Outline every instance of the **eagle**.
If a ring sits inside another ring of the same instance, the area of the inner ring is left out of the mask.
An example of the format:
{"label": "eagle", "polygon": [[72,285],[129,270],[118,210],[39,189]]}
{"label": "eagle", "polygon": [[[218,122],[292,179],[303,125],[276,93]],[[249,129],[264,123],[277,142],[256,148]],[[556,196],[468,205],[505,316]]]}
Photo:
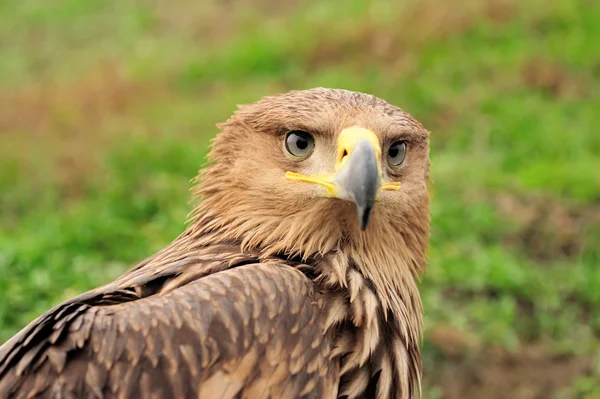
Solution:
{"label": "eagle", "polygon": [[194,180],[191,192],[195,201],[183,234],[112,282],[65,301],[37,318],[0,347],[0,398],[397,398],[420,396],[422,371],[419,347],[422,337],[423,311],[417,283],[426,268],[429,233],[429,131],[408,113],[373,95],[340,89],[314,88],[267,96],[251,105],[240,106],[226,122],[217,125],[219,130],[211,145],[206,165]]}

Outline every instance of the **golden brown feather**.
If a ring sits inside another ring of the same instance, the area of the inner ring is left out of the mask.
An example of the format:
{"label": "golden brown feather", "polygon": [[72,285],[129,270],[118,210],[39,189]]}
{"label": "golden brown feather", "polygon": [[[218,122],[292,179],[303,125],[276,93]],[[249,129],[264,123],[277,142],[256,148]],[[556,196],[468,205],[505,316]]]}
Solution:
{"label": "golden brown feather", "polygon": [[[0,347],[0,397],[191,397],[214,398],[349,397],[410,398],[420,391],[421,369],[419,348],[422,326],[422,309],[415,279],[425,268],[429,229],[428,162],[428,132],[408,114],[378,98],[366,94],[320,88],[267,97],[257,103],[240,108],[220,129],[208,158],[211,164],[199,176],[193,195],[200,200],[191,215],[189,228],[166,248],[134,267],[115,281],[65,302],[45,313]],[[367,229],[362,231],[354,202],[327,197],[324,187],[286,179],[286,171],[312,176],[338,171],[340,131],[356,126],[374,133],[383,151],[397,139],[408,143],[407,159],[399,168],[388,167],[381,157],[381,179],[401,183],[399,191],[382,192],[373,208]],[[283,140],[289,130],[309,131],[315,138],[315,151],[302,161],[285,155]]]}

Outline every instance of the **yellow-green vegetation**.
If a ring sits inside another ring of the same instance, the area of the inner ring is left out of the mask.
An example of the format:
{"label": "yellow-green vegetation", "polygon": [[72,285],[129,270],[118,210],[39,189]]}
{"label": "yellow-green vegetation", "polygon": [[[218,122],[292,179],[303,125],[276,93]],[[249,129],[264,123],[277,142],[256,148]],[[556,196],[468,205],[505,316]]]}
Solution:
{"label": "yellow-green vegetation", "polygon": [[89,1],[73,0],[34,1],[3,0],[0,4],[0,343],[53,304],[110,280],[175,237],[183,228],[189,207],[189,181],[204,162],[208,141],[237,104],[251,102],[267,94],[317,86],[337,87],[373,93],[409,111],[432,131],[432,230],[429,273],[421,279],[426,325],[424,347],[426,397],[487,397],[583,397],[600,391],[600,364],[595,360],[600,344],[600,1],[585,0],[366,1],[305,0],[286,4],[272,0]]}

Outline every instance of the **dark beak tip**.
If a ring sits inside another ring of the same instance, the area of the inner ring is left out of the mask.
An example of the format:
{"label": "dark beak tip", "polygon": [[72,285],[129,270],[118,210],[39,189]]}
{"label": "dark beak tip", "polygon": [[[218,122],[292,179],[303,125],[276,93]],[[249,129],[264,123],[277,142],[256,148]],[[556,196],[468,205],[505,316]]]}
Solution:
{"label": "dark beak tip", "polygon": [[364,209],[359,209],[359,217],[360,227],[361,231],[365,231],[369,222],[372,208],[368,207]]}

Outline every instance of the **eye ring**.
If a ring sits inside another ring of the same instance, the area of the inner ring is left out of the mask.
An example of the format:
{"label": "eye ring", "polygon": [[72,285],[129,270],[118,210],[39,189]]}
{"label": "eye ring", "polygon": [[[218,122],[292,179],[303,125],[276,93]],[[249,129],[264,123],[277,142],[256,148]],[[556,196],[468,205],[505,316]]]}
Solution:
{"label": "eye ring", "polygon": [[294,158],[299,159],[304,159],[308,157],[312,152],[314,150],[315,144],[313,136],[309,133],[304,131],[298,130],[294,130],[286,133],[284,141],[284,146],[288,154]]}
{"label": "eye ring", "polygon": [[402,165],[406,159],[407,151],[407,141],[401,140],[393,143],[389,148],[387,154],[387,160],[390,166],[394,167],[398,167]]}

